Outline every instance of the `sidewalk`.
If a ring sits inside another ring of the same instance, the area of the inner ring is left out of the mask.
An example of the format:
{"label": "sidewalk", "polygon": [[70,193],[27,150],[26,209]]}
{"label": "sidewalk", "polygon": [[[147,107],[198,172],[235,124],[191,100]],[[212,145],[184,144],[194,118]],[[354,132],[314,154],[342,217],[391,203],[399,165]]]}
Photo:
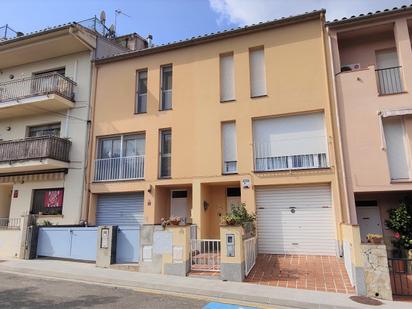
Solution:
{"label": "sidewalk", "polygon": [[[193,297],[205,297],[253,303],[265,305],[305,308],[372,308],[374,307],[356,303],[349,299],[349,295],[336,293],[291,289],[258,285],[247,283],[227,282],[198,278],[169,276],[117,270],[96,268],[94,264],[42,259],[36,260],[5,260],[0,263],[0,272],[11,272],[26,275],[32,275],[50,278],[80,281],[88,283],[105,284],[126,288],[150,290],[161,292],[176,293],[182,295],[189,295]],[[378,308],[387,309],[410,309],[411,303],[395,302],[385,302]]]}

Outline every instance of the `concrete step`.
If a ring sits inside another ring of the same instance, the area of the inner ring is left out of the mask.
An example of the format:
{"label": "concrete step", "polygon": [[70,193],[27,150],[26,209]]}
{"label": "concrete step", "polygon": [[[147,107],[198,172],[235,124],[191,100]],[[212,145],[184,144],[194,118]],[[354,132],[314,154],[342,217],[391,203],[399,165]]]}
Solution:
{"label": "concrete step", "polygon": [[220,280],[220,272],[213,272],[195,271],[191,271],[188,275],[189,277],[196,278],[209,279],[216,280]]}
{"label": "concrete step", "polygon": [[139,264],[137,263],[121,263],[117,264],[113,264],[109,267],[112,269],[118,270],[129,271],[138,272],[139,270]]}

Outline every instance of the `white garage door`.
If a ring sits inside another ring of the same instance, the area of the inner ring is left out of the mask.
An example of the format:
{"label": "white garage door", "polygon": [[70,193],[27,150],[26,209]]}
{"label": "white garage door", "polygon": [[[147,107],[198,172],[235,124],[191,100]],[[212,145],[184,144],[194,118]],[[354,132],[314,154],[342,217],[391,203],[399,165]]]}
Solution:
{"label": "white garage door", "polygon": [[276,254],[298,254],[321,255],[336,255],[335,228],[335,221],[332,207],[330,186],[326,185],[320,186],[271,187],[256,188],[257,225],[258,241],[258,247],[259,253]]}
{"label": "white garage door", "polygon": [[99,195],[97,199],[96,222],[96,226],[105,225],[132,226],[136,226],[144,223],[144,196],[142,191],[137,193],[115,194],[105,194]]}

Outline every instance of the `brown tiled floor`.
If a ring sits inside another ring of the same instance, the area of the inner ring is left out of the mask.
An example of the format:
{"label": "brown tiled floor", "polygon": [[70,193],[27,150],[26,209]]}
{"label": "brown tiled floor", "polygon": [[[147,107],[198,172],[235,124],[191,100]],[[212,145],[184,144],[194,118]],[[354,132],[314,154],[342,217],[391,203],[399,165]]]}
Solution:
{"label": "brown tiled floor", "polygon": [[343,293],[355,293],[354,289],[351,285],[342,259],[330,256],[313,256],[291,255],[274,255],[264,254],[258,256],[255,266],[249,274],[246,281],[253,283],[281,287],[294,288]]}

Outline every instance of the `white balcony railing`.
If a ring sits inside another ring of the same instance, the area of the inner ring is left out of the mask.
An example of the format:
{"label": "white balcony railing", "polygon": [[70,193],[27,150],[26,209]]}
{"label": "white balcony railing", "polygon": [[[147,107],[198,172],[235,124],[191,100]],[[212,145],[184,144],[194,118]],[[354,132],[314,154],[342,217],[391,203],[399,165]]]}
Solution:
{"label": "white balcony railing", "polygon": [[113,158],[95,159],[95,175],[94,180],[97,181],[127,180],[136,179],[144,179],[144,161],[145,157],[142,155],[138,156],[121,157]]}
{"label": "white balcony railing", "polygon": [[288,170],[307,169],[326,168],[329,166],[327,158],[327,154],[323,152],[317,153],[285,155],[281,156],[277,156],[272,154],[271,147],[264,144],[255,144],[254,147],[255,167],[255,171],[267,171]]}
{"label": "white balcony railing", "polygon": [[11,230],[9,229],[18,230],[20,229],[20,218],[0,218],[0,230],[5,230],[3,229]]}
{"label": "white balcony railing", "polygon": [[223,174],[230,174],[237,173],[237,161],[224,161],[223,164]]}

